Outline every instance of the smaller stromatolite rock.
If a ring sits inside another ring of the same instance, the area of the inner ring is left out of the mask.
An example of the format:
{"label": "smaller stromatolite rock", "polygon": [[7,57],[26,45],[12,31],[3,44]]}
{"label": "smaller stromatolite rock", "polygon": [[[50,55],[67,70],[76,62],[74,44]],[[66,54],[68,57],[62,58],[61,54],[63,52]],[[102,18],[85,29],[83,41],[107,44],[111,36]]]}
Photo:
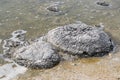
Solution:
{"label": "smaller stromatolite rock", "polygon": [[77,55],[84,56],[82,55],[93,56],[102,56],[108,53],[113,50],[114,44],[113,46],[113,42],[109,36],[104,32],[102,27],[93,27],[89,25],[87,25],[81,22],[78,23],[72,24],[71,24],[59,27],[52,30],[48,32],[47,37],[47,41],[49,42],[60,49],[61,49],[68,52],[69,53],[74,54],[72,55]]}
{"label": "smaller stromatolite rock", "polygon": [[104,1],[102,2],[96,2],[97,5],[104,6],[109,6],[109,3],[108,3]]}
{"label": "smaller stromatolite rock", "polygon": [[61,10],[57,7],[59,6],[51,6],[46,9],[53,12],[59,12]]}
{"label": "smaller stromatolite rock", "polygon": [[53,46],[50,46],[52,45],[46,42],[41,40],[38,40],[38,42],[34,42],[33,44],[26,46],[24,46],[16,51],[13,55],[13,57],[15,61],[16,62],[21,65],[22,65],[32,68],[49,68],[53,67],[59,63],[60,59],[59,54],[58,56],[57,52]]}

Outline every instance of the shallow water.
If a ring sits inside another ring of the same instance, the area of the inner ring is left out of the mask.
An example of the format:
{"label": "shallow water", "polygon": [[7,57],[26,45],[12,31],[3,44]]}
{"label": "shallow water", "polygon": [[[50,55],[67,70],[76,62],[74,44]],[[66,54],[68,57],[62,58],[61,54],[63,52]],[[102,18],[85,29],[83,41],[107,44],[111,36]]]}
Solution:
{"label": "shallow water", "polygon": [[[58,26],[60,26],[80,21],[90,25],[95,25],[101,23],[105,26],[105,31],[109,33],[109,35],[111,35],[114,40],[116,44],[116,52],[112,53],[109,55],[99,58],[83,58],[76,61],[68,61],[62,62],[57,66],[51,69],[45,70],[27,70],[23,75],[19,75],[14,78],[13,80],[119,80],[120,78],[120,27],[120,0],[103,0],[101,1],[105,1],[111,5],[109,6],[101,6],[96,4],[97,0],[0,0],[0,39],[4,40],[5,39],[11,37],[11,33],[16,30],[21,29],[25,30],[27,31],[26,38],[29,39],[34,39],[45,34],[48,31]],[[55,5],[60,9],[60,12],[55,12],[49,11],[48,12],[47,7]],[[6,61],[5,63],[1,58],[0,63],[2,66],[7,65]],[[2,48],[0,48],[0,52],[2,53]]]}

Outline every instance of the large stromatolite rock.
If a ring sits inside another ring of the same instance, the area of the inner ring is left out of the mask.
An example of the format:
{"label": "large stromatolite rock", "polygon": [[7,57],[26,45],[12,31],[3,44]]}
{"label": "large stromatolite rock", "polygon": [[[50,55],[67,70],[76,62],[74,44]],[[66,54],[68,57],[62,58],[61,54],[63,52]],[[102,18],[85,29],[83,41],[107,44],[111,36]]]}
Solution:
{"label": "large stromatolite rock", "polygon": [[90,56],[103,56],[103,55],[108,53],[113,50],[113,48],[114,46],[112,41],[110,37],[103,31],[102,27],[99,26],[95,27],[90,26],[85,24],[81,22],[73,24],[71,24],[59,27],[52,30],[48,32],[47,37],[47,41],[51,43],[55,46],[62,50],[67,51],[72,54],[74,55],[78,55],[83,56],[81,55]]}
{"label": "large stromatolite rock", "polygon": [[58,64],[60,60],[60,58],[58,54],[57,53],[57,52],[53,46],[51,46],[51,44],[41,40],[37,40],[39,41],[35,42],[32,44],[28,46],[24,46],[16,51],[13,55],[13,57],[15,61],[16,62],[21,65],[22,65],[33,68],[50,68]]}

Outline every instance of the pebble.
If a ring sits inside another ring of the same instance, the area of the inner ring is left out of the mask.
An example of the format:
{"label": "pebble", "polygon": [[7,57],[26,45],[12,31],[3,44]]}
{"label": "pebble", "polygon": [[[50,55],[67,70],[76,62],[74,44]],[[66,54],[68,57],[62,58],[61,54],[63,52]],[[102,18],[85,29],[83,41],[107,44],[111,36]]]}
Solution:
{"label": "pebble", "polygon": [[59,12],[60,11],[58,7],[56,6],[51,6],[46,9],[53,12]]}

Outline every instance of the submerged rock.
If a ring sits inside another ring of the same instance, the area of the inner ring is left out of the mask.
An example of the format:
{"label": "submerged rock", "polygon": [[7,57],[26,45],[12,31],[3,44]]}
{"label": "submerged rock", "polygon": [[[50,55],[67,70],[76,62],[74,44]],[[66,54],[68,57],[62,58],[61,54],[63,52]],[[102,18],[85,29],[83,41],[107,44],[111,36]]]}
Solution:
{"label": "submerged rock", "polygon": [[19,47],[20,46],[27,45],[28,43],[29,42],[25,41],[25,35],[27,31],[23,30],[17,30],[13,32],[12,31],[12,35],[11,33],[12,37],[8,39],[5,39],[3,42],[3,47],[2,45],[3,49],[3,53],[5,57],[11,57],[12,52],[13,54],[12,50],[15,48]]}
{"label": "submerged rock", "polygon": [[[120,5],[120,0],[82,0],[82,3],[85,8],[91,10],[93,9],[94,10],[97,12],[99,11],[99,12],[103,11],[105,12],[109,10],[118,10],[120,7],[119,3]],[[104,11],[104,10],[105,10],[106,11]]]}
{"label": "submerged rock", "polygon": [[16,51],[13,55],[13,57],[15,61],[16,62],[21,65],[22,65],[33,68],[50,68],[58,64],[60,60],[59,54],[58,56],[56,49],[55,51],[55,49],[51,44],[41,40],[38,40],[38,42],[34,42],[33,44],[27,46],[23,46],[23,47],[17,50]]}
{"label": "submerged rock", "polygon": [[109,3],[108,3],[104,1],[100,2],[100,1],[95,3],[98,5],[103,6],[109,6]]}
{"label": "submerged rock", "polygon": [[81,22],[78,22],[80,23],[66,25],[64,26],[59,27],[52,30],[48,32],[47,37],[47,41],[49,42],[60,49],[63,49],[61,50],[66,51],[74,55],[87,56],[102,56],[108,53],[113,50],[114,44],[113,46],[113,42],[109,36],[104,32],[102,27],[93,27],[89,25],[87,25]]}
{"label": "submerged rock", "polygon": [[46,9],[53,12],[59,12],[61,10],[56,6],[51,6]]}

